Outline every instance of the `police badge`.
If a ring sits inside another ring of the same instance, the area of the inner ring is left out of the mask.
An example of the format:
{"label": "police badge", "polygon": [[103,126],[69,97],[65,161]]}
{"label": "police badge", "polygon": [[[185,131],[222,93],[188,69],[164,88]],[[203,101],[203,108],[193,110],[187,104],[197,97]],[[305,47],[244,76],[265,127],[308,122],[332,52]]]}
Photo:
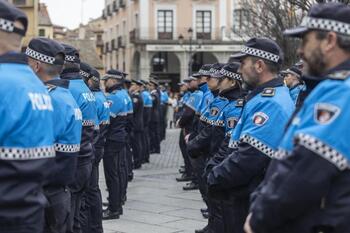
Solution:
{"label": "police badge", "polygon": [[262,126],[263,125],[267,122],[269,118],[265,113],[261,112],[258,112],[254,114],[253,117],[253,123],[258,126]]}
{"label": "police badge", "polygon": [[218,115],[219,111],[219,109],[215,107],[214,107],[210,109],[210,112],[211,116],[215,116]]}
{"label": "police badge", "polygon": [[334,105],[327,103],[319,103],[315,105],[314,114],[315,121],[320,124],[328,124],[335,120],[338,116],[340,114],[341,110],[340,108]]}

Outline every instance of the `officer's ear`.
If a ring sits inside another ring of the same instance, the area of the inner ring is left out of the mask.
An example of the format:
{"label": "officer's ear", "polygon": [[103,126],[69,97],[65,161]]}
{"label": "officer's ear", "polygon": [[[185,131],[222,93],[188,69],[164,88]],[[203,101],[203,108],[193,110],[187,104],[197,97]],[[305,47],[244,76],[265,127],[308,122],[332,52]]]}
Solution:
{"label": "officer's ear", "polygon": [[328,32],[324,40],[321,40],[320,45],[323,52],[328,54],[330,52],[334,51],[335,48],[339,47],[338,44],[338,37],[337,33],[333,32]]}
{"label": "officer's ear", "polygon": [[266,69],[266,65],[264,61],[261,59],[257,59],[254,64],[254,69],[255,67],[256,72],[260,74],[261,73]]}

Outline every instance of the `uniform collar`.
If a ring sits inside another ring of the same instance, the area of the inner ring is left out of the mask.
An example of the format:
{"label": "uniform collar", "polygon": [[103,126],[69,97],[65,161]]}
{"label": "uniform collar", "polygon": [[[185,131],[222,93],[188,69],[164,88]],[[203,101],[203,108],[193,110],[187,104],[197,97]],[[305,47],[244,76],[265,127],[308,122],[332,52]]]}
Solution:
{"label": "uniform collar", "polygon": [[277,77],[257,87],[253,90],[247,95],[247,101],[248,101],[254,97],[258,94],[262,92],[265,88],[272,88],[280,86],[284,86],[284,82],[283,78],[279,77]]}
{"label": "uniform collar", "polygon": [[219,95],[219,89],[216,90],[211,91],[211,92],[215,98],[216,97]]}
{"label": "uniform collar", "polygon": [[327,76],[333,73],[339,72],[342,71],[350,71],[350,60],[347,60],[337,66],[327,71],[326,72],[324,76]]}
{"label": "uniform collar", "polygon": [[67,79],[71,80],[76,79],[82,79],[82,78],[79,72],[80,72],[80,70],[76,68],[66,68],[68,69],[64,69],[61,74],[61,78],[63,79]]}
{"label": "uniform collar", "polygon": [[199,90],[202,90],[200,91],[205,92],[209,90],[208,84],[205,82],[206,83],[199,84],[199,87],[198,85]]}
{"label": "uniform collar", "polygon": [[242,97],[243,93],[243,91],[238,87],[231,87],[231,88],[224,90],[219,94],[220,96],[228,99],[229,100],[235,100],[241,97]]}
{"label": "uniform collar", "polygon": [[69,85],[69,80],[61,79],[58,78],[50,80],[46,82],[45,83],[45,84],[49,84],[60,87],[67,89],[68,89]]}
{"label": "uniform collar", "polygon": [[24,54],[19,53],[15,52],[9,52],[0,56],[0,64],[3,63],[11,63],[24,64],[28,64],[27,56]]}

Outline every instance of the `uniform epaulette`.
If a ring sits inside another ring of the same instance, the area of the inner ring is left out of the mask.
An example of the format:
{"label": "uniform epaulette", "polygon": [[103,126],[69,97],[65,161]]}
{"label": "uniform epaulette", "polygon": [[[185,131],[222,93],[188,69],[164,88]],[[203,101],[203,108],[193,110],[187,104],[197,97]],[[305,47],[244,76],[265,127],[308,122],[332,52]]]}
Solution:
{"label": "uniform epaulette", "polygon": [[46,84],[46,89],[47,87],[48,92],[50,92],[57,88],[57,86],[50,84]]}
{"label": "uniform epaulette", "polygon": [[234,106],[239,107],[243,107],[244,105],[244,101],[245,103],[244,99],[237,99],[236,101],[236,105]]}
{"label": "uniform epaulette", "polygon": [[342,70],[344,71],[339,71],[331,74],[327,76],[331,79],[343,80],[349,77],[350,77],[350,71],[348,70]]}
{"label": "uniform epaulette", "polygon": [[262,91],[261,96],[266,97],[271,97],[275,95],[275,88],[266,88]]}

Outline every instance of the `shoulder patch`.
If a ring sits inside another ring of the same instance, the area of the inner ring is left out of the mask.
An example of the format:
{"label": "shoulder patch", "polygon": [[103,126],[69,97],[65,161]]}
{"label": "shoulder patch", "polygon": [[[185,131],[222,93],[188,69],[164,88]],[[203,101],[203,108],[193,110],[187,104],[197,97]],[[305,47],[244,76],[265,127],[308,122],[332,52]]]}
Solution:
{"label": "shoulder patch", "polygon": [[316,122],[323,125],[328,124],[335,120],[339,115],[341,111],[341,110],[339,107],[332,104],[324,103],[317,103],[314,108],[314,118]]}
{"label": "shoulder patch", "polygon": [[262,91],[261,96],[266,97],[271,97],[275,95],[275,88],[266,88]]}
{"label": "shoulder patch", "polygon": [[218,115],[219,111],[220,110],[216,107],[214,107],[210,109],[210,112],[211,116],[215,116]]}
{"label": "shoulder patch", "polygon": [[244,99],[237,99],[236,101],[236,105],[234,106],[239,107],[243,107],[245,102]]}
{"label": "shoulder patch", "polygon": [[235,117],[231,117],[227,119],[227,124],[228,128],[235,128],[236,124],[237,126],[238,119]]}
{"label": "shoulder patch", "polygon": [[46,84],[46,89],[47,87],[48,92],[50,92],[56,89],[57,87],[57,86],[50,84]]}
{"label": "shoulder patch", "polygon": [[261,112],[257,112],[253,115],[253,119],[252,119],[254,124],[258,126],[262,126],[263,125],[267,122],[269,118],[265,113]]}

